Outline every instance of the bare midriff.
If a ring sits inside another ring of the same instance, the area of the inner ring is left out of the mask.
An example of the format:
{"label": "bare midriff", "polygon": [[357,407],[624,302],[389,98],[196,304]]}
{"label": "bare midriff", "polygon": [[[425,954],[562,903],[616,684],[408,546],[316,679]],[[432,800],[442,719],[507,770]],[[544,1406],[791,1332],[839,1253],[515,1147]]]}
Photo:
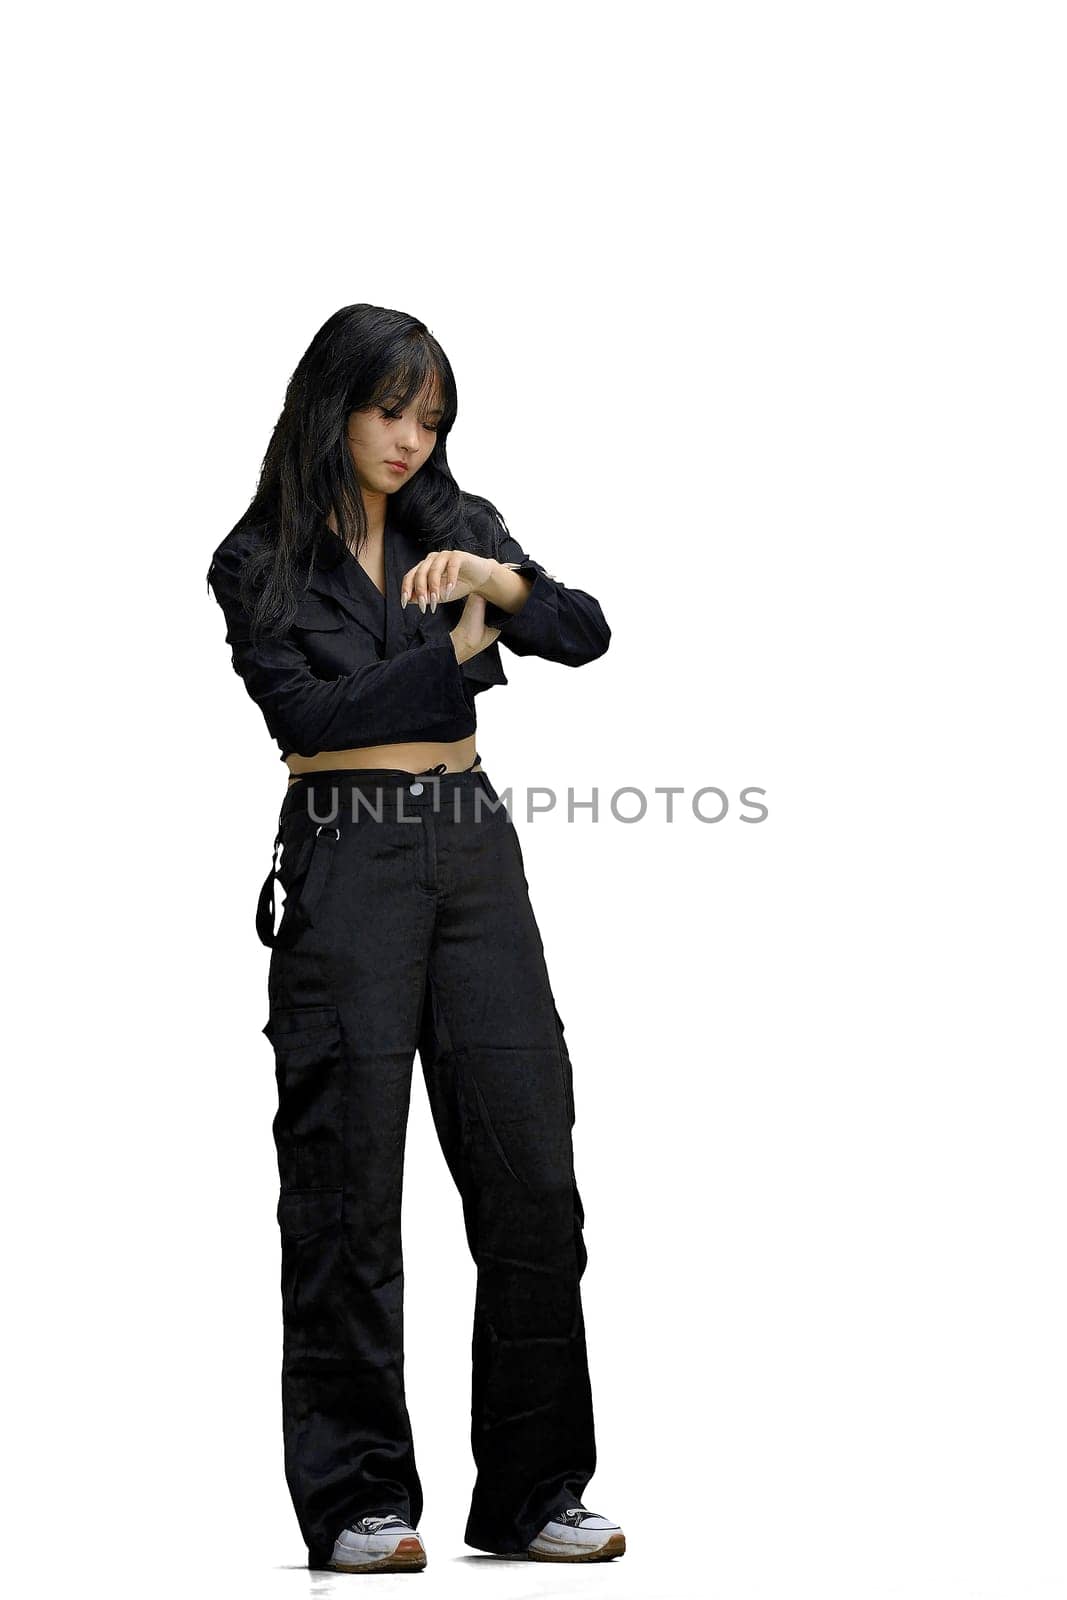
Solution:
{"label": "bare midriff", "polygon": [[446,771],[481,770],[481,766],[471,767],[477,752],[476,737],[472,735],[464,739],[450,742],[420,741],[320,752],[313,756],[289,755],[284,758],[292,775],[288,781],[288,787],[304,774],[339,769],[390,768],[418,774],[443,763]]}

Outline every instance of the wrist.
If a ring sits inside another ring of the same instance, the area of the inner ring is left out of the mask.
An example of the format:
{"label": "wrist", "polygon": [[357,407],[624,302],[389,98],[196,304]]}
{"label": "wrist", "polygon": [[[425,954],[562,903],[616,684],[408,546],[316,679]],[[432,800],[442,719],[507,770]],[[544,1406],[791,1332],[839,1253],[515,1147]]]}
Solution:
{"label": "wrist", "polygon": [[485,557],[489,564],[488,575],[470,592],[477,593],[490,601],[500,573],[503,569],[502,564],[494,557]]}
{"label": "wrist", "polygon": [[488,607],[493,607],[495,623],[497,613],[504,613],[508,618],[517,615],[524,607],[534,583],[534,574],[518,572],[520,563],[505,563],[494,559],[494,572],[481,591]]}

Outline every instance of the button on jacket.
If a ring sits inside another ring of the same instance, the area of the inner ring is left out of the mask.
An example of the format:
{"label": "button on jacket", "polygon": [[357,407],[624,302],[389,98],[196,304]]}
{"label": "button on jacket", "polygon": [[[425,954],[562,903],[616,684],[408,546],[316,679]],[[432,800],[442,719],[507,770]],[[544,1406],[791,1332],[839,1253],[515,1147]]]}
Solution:
{"label": "button on jacket", "polygon": [[400,607],[401,576],[431,552],[413,536],[386,522],[386,596],[336,534],[325,524],[311,575],[288,632],[252,642],[248,614],[238,595],[243,560],[269,537],[265,528],[239,523],[214,551],[206,579],[225,616],[233,666],[262,712],[281,753],[311,756],[325,751],[418,740],[452,742],[475,733],[475,696],[490,685],[507,683],[498,650],[501,641],[516,655],[533,655],[575,667],[594,660],[607,650],[611,632],[597,599],[582,590],[569,588],[525,552],[501,522],[464,494],[467,522],[480,530],[480,548],[533,580],[526,602],[517,614],[486,602],[486,625],[500,630],[498,641],[460,665],[449,636],[462,614],[464,599],[446,602],[422,614],[414,601]]}

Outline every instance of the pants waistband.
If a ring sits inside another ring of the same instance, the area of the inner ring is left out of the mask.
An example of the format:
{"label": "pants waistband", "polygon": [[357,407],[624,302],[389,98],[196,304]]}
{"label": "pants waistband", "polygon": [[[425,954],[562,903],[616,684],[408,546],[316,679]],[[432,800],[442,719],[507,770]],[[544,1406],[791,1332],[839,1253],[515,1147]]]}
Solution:
{"label": "pants waistband", "polygon": [[[417,774],[402,769],[330,769],[304,775],[288,789],[283,799],[271,865],[261,890],[256,915],[257,934],[266,946],[290,945],[313,920],[315,908],[330,871],[336,846],[349,819],[358,824],[361,806],[387,822],[403,815],[411,821],[417,813],[435,811],[469,814],[480,809],[479,790],[489,797],[490,809],[495,815],[502,803],[485,770],[444,772],[433,769]],[[278,875],[278,856],[288,818],[305,810],[314,829],[308,836],[309,849],[300,881],[290,884],[281,926],[275,931],[275,885]]]}
{"label": "pants waistband", "polygon": [[[467,769],[451,772],[435,767],[420,773],[390,768],[328,769],[300,775],[299,780],[288,787],[283,798],[279,820],[281,824],[297,810],[322,817],[339,811],[351,816],[353,796],[366,796],[367,805],[394,804],[402,797],[403,810],[409,814],[421,809],[437,809],[446,803],[455,790],[481,789],[495,799],[497,794],[486,772]],[[472,767],[479,764],[480,758],[476,755]]]}

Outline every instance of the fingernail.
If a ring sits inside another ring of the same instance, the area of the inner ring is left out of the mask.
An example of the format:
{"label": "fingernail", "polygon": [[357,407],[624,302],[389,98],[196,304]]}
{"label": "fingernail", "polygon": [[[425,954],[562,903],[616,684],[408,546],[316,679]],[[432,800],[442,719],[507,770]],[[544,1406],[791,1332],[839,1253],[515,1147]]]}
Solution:
{"label": "fingernail", "polygon": [[447,584],[444,593],[444,598],[447,600],[452,591],[455,586],[455,580]]}
{"label": "fingernail", "polygon": [[437,592],[431,590],[430,597],[430,606],[431,612],[435,612],[437,604],[438,598]]}
{"label": "fingernail", "polygon": [[408,602],[409,597],[407,590],[401,592],[401,604],[403,608]]}

